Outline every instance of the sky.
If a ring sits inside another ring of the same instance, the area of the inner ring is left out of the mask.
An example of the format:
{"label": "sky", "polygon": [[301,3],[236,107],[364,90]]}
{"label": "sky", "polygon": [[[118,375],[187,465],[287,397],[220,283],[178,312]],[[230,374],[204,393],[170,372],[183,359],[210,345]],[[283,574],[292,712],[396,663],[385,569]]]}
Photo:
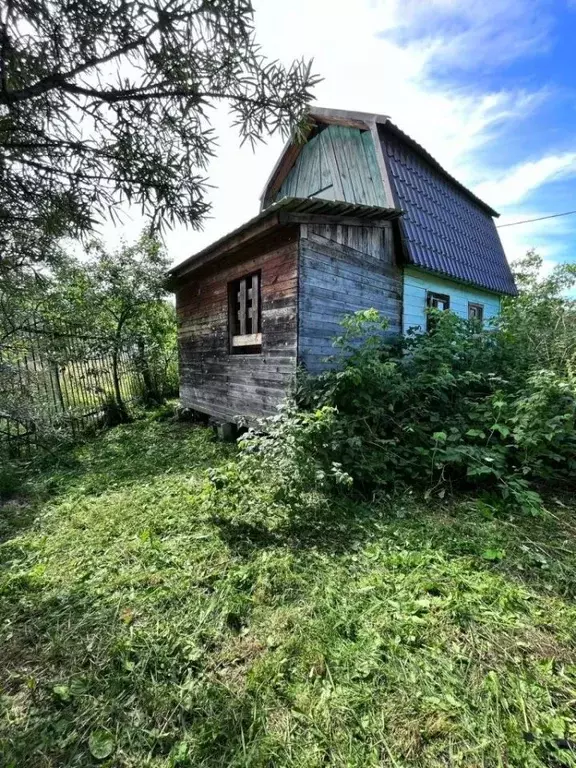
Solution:
{"label": "sky", "polygon": [[[287,63],[294,58],[314,58],[313,69],[325,79],[315,88],[316,106],[387,114],[404,131],[417,140],[452,174],[502,214],[496,225],[500,225],[576,209],[576,0],[289,0],[255,0],[257,39],[266,55]],[[219,136],[219,150],[208,171],[213,212],[200,233],[179,228],[165,236],[169,255],[176,264],[258,213],[261,190],[285,142],[278,135],[255,149],[242,147],[224,106],[214,111],[214,124]],[[576,261],[576,215],[499,229],[508,258],[512,261],[534,246],[543,257],[547,268],[559,261]],[[135,218],[127,222],[126,235],[136,234],[141,223]]]}

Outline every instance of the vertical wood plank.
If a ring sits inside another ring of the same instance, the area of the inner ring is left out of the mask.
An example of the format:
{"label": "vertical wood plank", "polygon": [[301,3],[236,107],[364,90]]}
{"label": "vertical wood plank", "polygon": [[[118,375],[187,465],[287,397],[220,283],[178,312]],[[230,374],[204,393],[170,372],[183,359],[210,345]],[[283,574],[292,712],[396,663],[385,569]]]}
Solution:
{"label": "vertical wood plank", "polygon": [[348,171],[348,176],[353,198],[353,202],[366,204],[368,196],[365,190],[365,182],[364,178],[368,173],[362,148],[360,133],[357,129],[347,128],[342,127],[340,133],[340,155],[345,158]]}
{"label": "vertical wood plank", "polygon": [[394,254],[393,231],[391,226],[390,226],[383,230],[383,236],[384,258],[386,262],[391,264],[394,263]]}
{"label": "vertical wood plank", "polygon": [[299,159],[294,171],[298,173],[298,179],[296,187],[294,191],[294,196],[305,198],[310,194],[312,182],[311,177],[311,163],[314,150],[314,140],[305,144],[301,151]]}
{"label": "vertical wood plank", "polygon": [[330,140],[329,129],[320,132],[319,137],[332,181],[335,200],[346,201],[343,189],[338,166],[331,139]]}
{"label": "vertical wood plank", "polygon": [[[326,156],[326,150],[319,138],[318,137],[319,153],[318,151],[319,159],[319,180],[320,188],[327,191],[331,188],[332,192],[330,199],[334,199],[333,192],[333,182]],[[326,196],[324,193],[322,197]]]}
{"label": "vertical wood plank", "polygon": [[371,133],[373,141],[373,146],[376,157],[377,164],[380,172],[385,199],[385,207],[400,207],[395,199],[392,189],[388,168],[388,164],[385,156],[386,150],[384,140],[381,141],[377,122],[371,123]]}
{"label": "vertical wood plank", "polygon": [[259,323],[260,308],[259,307],[259,274],[252,275],[252,286],[251,290],[252,294],[251,311],[251,333],[255,334],[260,332]]}
{"label": "vertical wood plank", "polygon": [[328,143],[332,146],[332,151],[335,159],[335,163],[343,195],[342,200],[348,202],[356,202],[354,191],[350,177],[350,171],[348,165],[346,156],[343,150],[345,130],[342,126],[331,126],[332,130],[323,132],[328,134],[327,139]]}
{"label": "vertical wood plank", "polygon": [[322,188],[320,178],[320,165],[319,161],[320,149],[318,142],[313,140],[308,158],[309,168],[309,173],[305,195],[307,197],[314,197]]}
{"label": "vertical wood plank", "polygon": [[378,162],[376,152],[374,145],[374,137],[372,132],[366,131],[361,133],[361,139],[363,148],[365,155],[369,180],[371,185],[372,193],[369,203],[371,205],[377,205],[385,207],[392,204],[391,200],[387,200],[381,174],[378,166]]}
{"label": "vertical wood plank", "polygon": [[[313,197],[374,205],[390,205],[393,198],[388,194],[385,182],[389,181],[386,175],[385,164],[376,127],[369,131],[362,131],[356,128],[334,125],[330,125],[304,145],[294,165],[285,178],[276,199],[286,196]],[[374,145],[378,140],[378,148]]]}
{"label": "vertical wood plank", "polygon": [[246,279],[242,279],[239,284],[239,291],[238,295],[239,303],[239,309],[238,313],[239,323],[239,331],[240,335],[245,335],[247,331],[246,330]]}

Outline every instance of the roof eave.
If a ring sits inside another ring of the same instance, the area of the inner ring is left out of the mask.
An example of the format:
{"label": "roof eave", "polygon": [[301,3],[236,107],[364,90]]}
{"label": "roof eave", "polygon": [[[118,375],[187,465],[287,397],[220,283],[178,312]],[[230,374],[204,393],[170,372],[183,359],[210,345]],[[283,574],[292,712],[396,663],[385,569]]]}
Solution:
{"label": "roof eave", "polygon": [[308,221],[311,218],[333,219],[335,221],[348,219],[350,223],[358,219],[367,226],[378,222],[392,220],[403,214],[400,210],[312,198],[294,198],[286,197],[270,206],[231,232],[225,235],[197,253],[192,255],[168,271],[167,276],[167,286],[173,290],[182,278],[224,254],[268,234],[277,227]]}
{"label": "roof eave", "polygon": [[503,288],[497,289],[486,285],[476,281],[460,277],[456,277],[447,272],[437,268],[430,267],[426,267],[407,259],[404,265],[428,274],[437,275],[445,279],[461,285],[470,286],[483,291],[497,295],[514,297],[518,295],[518,290],[516,286],[504,289]]}

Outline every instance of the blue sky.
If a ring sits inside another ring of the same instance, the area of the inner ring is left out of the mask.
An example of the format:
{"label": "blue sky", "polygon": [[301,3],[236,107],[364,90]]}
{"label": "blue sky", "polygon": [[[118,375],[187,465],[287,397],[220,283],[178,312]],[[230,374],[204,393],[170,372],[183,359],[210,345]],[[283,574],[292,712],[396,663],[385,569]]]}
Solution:
{"label": "blue sky", "polygon": [[[500,3],[468,4],[457,2],[435,2],[405,6],[408,10],[401,24],[395,24],[380,33],[381,38],[407,50],[430,50],[425,76],[431,87],[440,92],[451,91],[464,97],[477,95],[480,100],[490,94],[501,94],[511,102],[511,112],[485,132],[486,140],[458,159],[462,167],[460,177],[503,214],[501,224],[576,208],[576,3],[563,0],[504,0]],[[510,256],[514,257],[525,247],[535,246],[551,261],[576,259],[573,249],[576,221],[573,217],[502,229],[501,234]],[[528,100],[524,108],[514,108],[514,100],[523,97]]]}
{"label": "blue sky", "polygon": [[[501,224],[576,208],[576,0],[291,0],[290,4],[272,0],[255,0],[257,37],[266,55],[286,61],[297,57],[314,58],[316,71],[325,78],[315,91],[318,106],[386,113],[404,130],[420,142],[451,172],[501,213]],[[177,229],[166,238],[173,261],[178,262],[257,213],[260,192],[284,142],[279,136],[253,150],[241,147],[224,105],[214,111],[214,123],[220,138],[220,151],[209,169],[214,214],[201,233]],[[536,246],[549,266],[558,261],[575,260],[576,215],[499,230],[510,261]],[[132,223],[135,232],[141,223],[135,218]]]}

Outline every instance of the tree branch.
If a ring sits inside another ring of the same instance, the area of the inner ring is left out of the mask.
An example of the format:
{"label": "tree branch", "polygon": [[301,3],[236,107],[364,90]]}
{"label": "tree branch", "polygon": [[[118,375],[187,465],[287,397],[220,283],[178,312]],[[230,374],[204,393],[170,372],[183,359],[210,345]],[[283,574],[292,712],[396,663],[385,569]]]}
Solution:
{"label": "tree branch", "polygon": [[104,56],[98,57],[91,57],[81,64],[65,73],[53,73],[26,88],[15,91],[3,91],[0,95],[0,104],[10,105],[42,95],[51,90],[64,87],[70,79],[88,70],[106,63],[130,52],[145,44],[148,40],[160,28],[160,22],[156,22],[147,33]]}
{"label": "tree branch", "polygon": [[6,92],[7,88],[6,65],[6,57],[10,44],[8,29],[13,8],[13,0],[7,0],[6,15],[5,21],[0,28],[1,47],[0,50],[0,84],[2,92]]}

